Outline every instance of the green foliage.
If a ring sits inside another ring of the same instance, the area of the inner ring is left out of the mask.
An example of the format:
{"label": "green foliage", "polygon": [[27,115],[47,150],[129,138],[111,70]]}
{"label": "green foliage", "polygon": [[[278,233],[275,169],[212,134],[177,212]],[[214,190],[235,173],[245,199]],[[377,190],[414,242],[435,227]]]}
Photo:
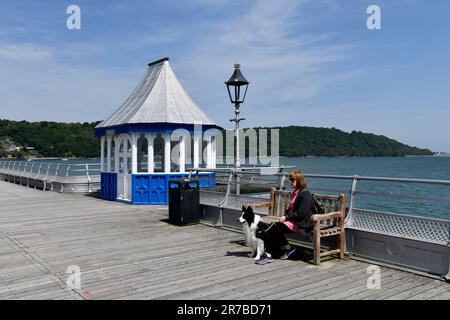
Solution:
{"label": "green foliage", "polygon": [[[429,149],[421,149],[409,146],[383,136],[354,131],[349,133],[336,129],[294,126],[287,127],[276,127],[264,129],[279,129],[280,137],[280,156],[393,156],[416,155],[433,155]],[[84,157],[89,158],[100,156],[100,139],[95,136],[94,128],[100,122],[88,123],[73,123],[35,122],[0,120],[0,140],[8,139],[23,147],[33,147],[38,155],[48,157]],[[155,154],[162,149],[161,141],[156,140],[155,149]],[[11,155],[19,157],[26,155],[27,151],[16,151]],[[0,157],[7,154],[0,146]],[[268,135],[270,140],[270,131]]]}
{"label": "green foliage", "polygon": [[403,144],[395,140],[379,135],[354,131],[349,133],[333,128],[322,128],[298,126],[291,126],[287,127],[276,127],[271,129],[279,129],[280,139],[280,155],[283,156],[376,156],[394,156],[417,155],[433,155],[432,151],[427,149],[421,149]]}
{"label": "green foliage", "polygon": [[[18,144],[27,147],[34,147],[36,151],[40,156],[51,157],[65,157],[68,155],[74,155],[78,157],[98,157],[100,152],[100,143],[99,138],[95,137],[94,128],[100,122],[90,123],[74,123],[36,122],[0,120],[0,137],[6,137]],[[16,154],[20,157],[24,154]]]}

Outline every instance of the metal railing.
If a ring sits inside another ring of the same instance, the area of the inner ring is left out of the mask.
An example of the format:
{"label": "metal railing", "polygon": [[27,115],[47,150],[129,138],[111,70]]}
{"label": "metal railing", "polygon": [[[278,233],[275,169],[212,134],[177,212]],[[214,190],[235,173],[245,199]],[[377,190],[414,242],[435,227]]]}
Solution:
{"label": "metal railing", "polygon": [[82,163],[78,164],[70,163],[65,163],[64,161],[56,162],[22,161],[2,160],[0,163],[0,179],[45,190],[52,190],[64,192],[92,192],[97,191],[100,187],[100,163]]}
{"label": "metal railing", "polygon": [[[310,189],[314,192],[336,193],[337,194],[344,193],[349,196],[350,201],[349,208],[350,213],[354,207],[355,208],[358,198],[365,197],[372,197],[382,199],[411,200],[417,202],[431,202],[438,203],[443,205],[450,204],[450,180],[413,179],[403,178],[360,176],[331,175],[313,174],[305,174],[305,176],[310,183]],[[282,190],[289,189],[288,182],[288,172],[279,172],[269,175],[263,174],[268,170],[257,168],[252,167],[247,170],[242,170],[241,186],[264,186],[267,190],[274,188]],[[216,182],[225,186],[222,190],[226,189],[224,198],[233,193],[234,178],[232,179],[234,171],[225,169],[212,170],[216,173]],[[408,193],[403,192],[406,188],[390,188],[393,184],[406,185],[423,185],[438,186],[441,188],[438,194],[422,192],[416,189]],[[293,167],[279,167],[279,171],[289,170]],[[450,205],[445,213],[450,217]],[[357,187],[363,182],[367,183],[359,188]],[[330,181],[327,184],[322,182],[326,180]],[[377,188],[373,189],[375,182]],[[340,184],[337,180],[343,181]]]}
{"label": "metal railing", "polygon": [[[417,223],[422,224],[427,231],[418,232],[417,226],[408,231],[397,231],[398,236],[412,235],[417,234],[417,238],[424,239],[430,237],[418,236],[426,232],[433,233],[429,226],[441,225],[440,230],[447,230],[447,235],[441,235],[439,239],[446,238],[448,242],[449,234],[450,218],[450,180],[415,179],[384,177],[306,174],[304,175],[310,183],[310,191],[317,193],[323,193],[346,194],[350,200],[346,222],[347,226],[355,226],[358,220],[358,228],[362,229],[366,225],[366,229],[379,232],[383,229],[389,234],[396,234],[394,230],[400,230],[401,228],[394,229],[384,226],[374,227],[374,224],[363,224],[355,217],[364,214],[367,218],[379,219],[380,214],[395,216],[399,215]],[[233,169],[219,169],[215,170],[207,169],[216,172],[216,183],[223,184],[222,188],[207,189],[201,190],[201,203],[218,203],[219,207],[238,209],[244,204],[261,204],[267,201],[270,192],[255,194],[239,195],[233,194],[234,174]],[[270,175],[261,174],[261,169],[252,167],[242,171],[241,188],[246,185],[263,186],[280,190],[288,190],[288,172],[283,171],[292,167],[279,167],[277,173]],[[393,184],[410,185],[426,185],[437,186],[441,188],[439,194],[431,194],[415,192],[403,192],[409,188],[392,189],[388,186]],[[329,180],[334,182],[325,184],[317,183],[318,180]],[[384,183],[376,188],[372,188],[374,183]],[[336,180],[346,181],[345,185],[337,183]],[[264,209],[258,208],[257,212],[262,214]],[[363,186],[357,187],[364,182],[370,183]],[[433,215],[432,209],[437,211]],[[390,206],[386,205],[390,200]],[[214,197],[214,201],[209,200]],[[372,198],[369,202],[368,198]]]}

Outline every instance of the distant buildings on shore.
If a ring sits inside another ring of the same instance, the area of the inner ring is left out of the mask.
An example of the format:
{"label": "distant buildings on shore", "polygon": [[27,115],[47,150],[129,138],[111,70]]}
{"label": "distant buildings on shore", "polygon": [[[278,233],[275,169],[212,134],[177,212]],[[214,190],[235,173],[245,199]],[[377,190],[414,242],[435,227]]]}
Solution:
{"label": "distant buildings on shore", "polygon": [[435,151],[434,156],[443,157],[450,157],[450,152],[436,152]]}
{"label": "distant buildings on shore", "polygon": [[20,145],[13,141],[12,141],[8,138],[6,138],[0,137],[0,158],[21,158],[25,156],[32,156],[36,155],[35,147],[31,146],[26,146]]}
{"label": "distant buildings on shore", "polygon": [[20,151],[24,149],[28,151],[32,151],[36,148],[32,147],[26,147],[18,146],[15,144],[6,144],[4,148],[5,151],[8,152]]}

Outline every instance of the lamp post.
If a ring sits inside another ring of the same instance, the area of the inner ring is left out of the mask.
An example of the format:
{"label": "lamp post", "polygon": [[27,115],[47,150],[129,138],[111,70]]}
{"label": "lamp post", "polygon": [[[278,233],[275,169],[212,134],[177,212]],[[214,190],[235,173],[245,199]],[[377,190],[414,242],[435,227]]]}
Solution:
{"label": "lamp post", "polygon": [[229,80],[225,82],[229,94],[230,100],[235,106],[235,118],[230,120],[231,122],[235,122],[236,149],[235,166],[235,186],[236,194],[239,195],[240,193],[240,162],[239,151],[240,147],[239,140],[239,122],[246,119],[244,118],[240,118],[240,104],[244,102],[248,87],[249,83],[241,73],[239,63],[234,65],[235,70]]}

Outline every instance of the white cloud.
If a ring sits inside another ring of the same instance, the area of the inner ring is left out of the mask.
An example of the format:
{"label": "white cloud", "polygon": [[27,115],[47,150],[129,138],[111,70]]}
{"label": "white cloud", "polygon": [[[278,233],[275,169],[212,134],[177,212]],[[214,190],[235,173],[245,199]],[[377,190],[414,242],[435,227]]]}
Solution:
{"label": "white cloud", "polygon": [[28,43],[23,44],[9,43],[0,43],[0,59],[3,59],[17,61],[44,61],[49,59],[51,55],[51,49],[43,47]]}
{"label": "white cloud", "polygon": [[[194,0],[181,3],[177,1],[155,3],[155,17],[146,20],[147,9],[138,12],[143,4],[114,3],[104,10],[85,11],[84,19],[95,16],[101,26],[108,25],[112,28],[106,31],[93,24],[83,29],[83,34],[63,34],[44,25],[34,25],[31,31],[20,25],[0,29],[0,118],[66,121],[91,121],[103,119],[113,112],[128,96],[144,74],[147,63],[164,55],[171,57],[171,63],[179,79],[198,104],[221,125],[230,127],[229,118],[233,117],[233,107],[229,102],[224,83],[232,73],[234,63],[241,63],[243,73],[251,83],[246,101],[241,110],[242,116],[247,118],[242,126],[304,125],[333,126],[348,130],[382,132],[395,138],[402,129],[393,125],[396,120],[388,121],[382,111],[378,114],[366,111],[389,103],[380,97],[376,106],[368,105],[366,101],[358,100],[349,90],[334,94],[341,100],[333,100],[333,91],[342,84],[367,75],[366,70],[356,67],[352,60],[365,61],[355,53],[362,51],[355,44],[338,41],[339,33],[326,25],[318,26],[315,19],[321,23],[346,9],[342,3],[334,0],[220,1]],[[414,137],[425,147],[431,136],[438,137],[431,145],[445,144],[443,132]],[[439,115],[427,118],[430,124],[434,120],[444,131],[446,118]],[[400,125],[409,129],[418,123],[419,115]],[[34,36],[23,43],[1,39],[22,39],[32,31]]]}
{"label": "white cloud", "polygon": [[88,67],[84,68],[77,65],[64,64],[57,62],[58,58],[51,54],[52,49],[32,44],[26,44],[22,45],[5,43],[0,43],[0,94],[2,98],[0,112],[0,118],[4,118],[20,120],[41,120],[74,122],[78,121],[101,120],[101,115],[106,116],[124,100],[131,89],[130,84],[138,79],[130,79],[128,74],[113,73],[107,70]]}
{"label": "white cloud", "polygon": [[242,12],[237,13],[235,18],[217,21],[202,27],[192,39],[190,47],[184,49],[178,60],[178,66],[182,73],[189,76],[183,80],[196,101],[209,113],[214,115],[221,125],[229,126],[228,118],[232,115],[226,97],[226,90],[222,82],[231,75],[233,64],[237,62],[241,63],[242,71],[251,83],[243,112],[247,110],[259,110],[250,117],[248,124],[255,125],[269,122],[272,124],[279,117],[261,118],[261,111],[265,109],[270,110],[276,105],[278,110],[285,110],[294,104],[299,105],[305,100],[318,96],[329,86],[361,75],[364,70],[353,70],[335,71],[327,67],[350,58],[353,47],[349,44],[334,44],[335,31],[330,31],[317,33],[307,32],[303,24],[306,7],[313,1],[282,0],[284,1],[258,1]]}
{"label": "white cloud", "polygon": [[[234,62],[241,62],[244,74],[252,81],[245,109],[271,110],[275,103],[281,109],[318,95],[335,81],[341,81],[359,74],[351,70],[340,73],[326,71],[325,66],[346,59],[349,55],[350,47],[343,45],[332,45],[334,32],[311,33],[302,31],[304,8],[312,0],[259,1],[255,2],[232,3],[231,7],[239,9],[231,20],[229,14],[215,15],[215,20],[208,19],[194,24],[187,30],[180,29],[180,24],[169,24],[158,27],[151,32],[121,35],[113,42],[106,40],[95,41],[55,42],[53,47],[28,43],[22,44],[0,42],[0,82],[3,101],[1,117],[71,121],[85,121],[100,120],[109,115],[122,103],[144,73],[146,61],[142,61],[142,69],[126,70],[136,67],[136,60],[130,61],[128,56],[134,52],[141,57],[144,50],[149,52],[149,60],[156,57],[155,52],[177,53],[172,63],[179,77],[197,102],[222,125],[227,125],[231,115],[223,82],[231,73]],[[214,12],[230,6],[225,1],[205,6]],[[205,7],[201,0],[185,4],[192,9]],[[254,122],[265,122],[257,115],[251,115]],[[102,57],[116,61],[122,61],[117,64],[104,62]],[[126,10],[118,6],[116,11]]]}

